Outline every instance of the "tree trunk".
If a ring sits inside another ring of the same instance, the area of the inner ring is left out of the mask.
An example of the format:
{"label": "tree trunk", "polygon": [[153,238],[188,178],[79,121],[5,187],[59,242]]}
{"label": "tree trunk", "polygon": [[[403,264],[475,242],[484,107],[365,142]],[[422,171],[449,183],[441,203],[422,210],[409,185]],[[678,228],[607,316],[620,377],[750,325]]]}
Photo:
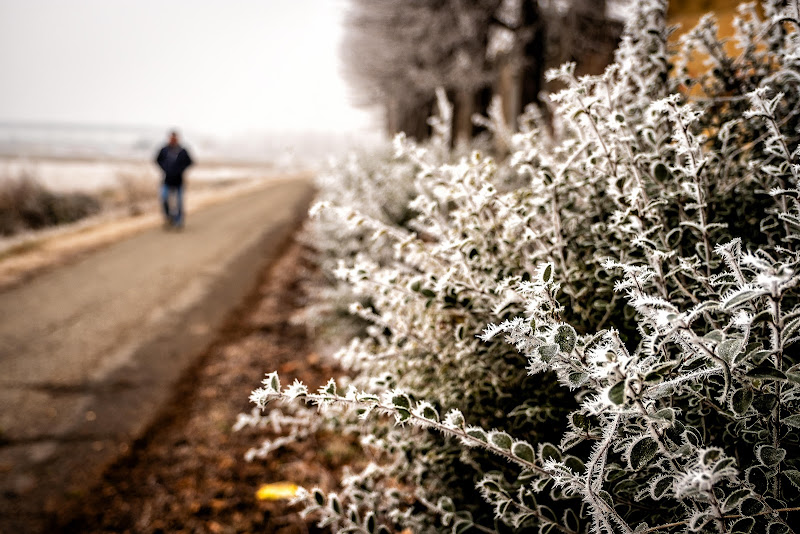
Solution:
{"label": "tree trunk", "polygon": [[454,141],[456,145],[464,145],[469,144],[472,139],[473,128],[472,121],[472,116],[475,111],[475,93],[467,89],[461,89],[456,92],[454,107]]}
{"label": "tree trunk", "polygon": [[505,122],[514,130],[516,130],[516,121],[521,112],[521,95],[520,78],[510,57],[504,56],[498,66],[498,70],[495,93],[501,97]]}
{"label": "tree trunk", "polygon": [[434,106],[434,101],[430,99],[425,100],[421,99],[415,100],[409,99],[402,103],[399,110],[398,123],[398,131],[402,131],[409,137],[422,141],[429,138],[431,131],[428,120],[433,112]]}
{"label": "tree trunk", "polygon": [[543,90],[545,62],[545,22],[540,11],[536,0],[524,0],[522,4],[522,14],[521,18],[524,43],[522,47],[522,64],[520,73],[521,93],[520,97],[522,107],[531,103],[540,104],[539,93]]}
{"label": "tree trunk", "polygon": [[393,97],[389,97],[385,103],[385,127],[387,135],[391,138],[400,131],[399,116],[399,107],[398,100]]}

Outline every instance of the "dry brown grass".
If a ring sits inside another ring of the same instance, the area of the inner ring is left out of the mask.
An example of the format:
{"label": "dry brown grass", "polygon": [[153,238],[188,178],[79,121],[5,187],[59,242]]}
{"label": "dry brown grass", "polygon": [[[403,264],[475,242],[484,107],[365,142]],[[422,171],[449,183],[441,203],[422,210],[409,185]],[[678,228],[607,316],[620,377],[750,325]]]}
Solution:
{"label": "dry brown grass", "polygon": [[43,186],[31,175],[22,175],[18,177],[7,178],[0,180],[0,235],[7,236],[28,230],[34,230],[74,222],[98,213],[102,207],[98,199],[88,194],[75,192],[69,193],[54,193]]}
{"label": "dry brown grass", "polygon": [[127,211],[129,215],[136,216],[148,211],[152,206],[155,201],[157,189],[151,177],[129,172],[117,172],[117,186],[104,192],[104,200],[110,208],[121,208]]}
{"label": "dry brown grass", "polygon": [[[150,206],[142,214],[134,215],[127,209],[110,211],[103,215],[85,220],[75,224],[21,236],[0,243],[0,291],[23,282],[41,271],[66,263],[89,251],[97,249],[162,224],[162,218],[155,200],[155,193],[150,185]],[[206,206],[264,187],[266,182],[262,180],[230,184],[226,187],[211,186],[187,195],[187,212],[190,214]],[[291,179],[297,176],[285,176],[280,179]]]}

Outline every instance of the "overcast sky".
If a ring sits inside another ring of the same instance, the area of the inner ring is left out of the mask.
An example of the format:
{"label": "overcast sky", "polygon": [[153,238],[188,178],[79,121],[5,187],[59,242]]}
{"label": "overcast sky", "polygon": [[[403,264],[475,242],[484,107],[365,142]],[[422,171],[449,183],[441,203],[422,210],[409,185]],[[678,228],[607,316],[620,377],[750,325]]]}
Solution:
{"label": "overcast sky", "polygon": [[338,56],[344,0],[0,0],[0,121],[23,121],[137,125],[171,127],[224,136],[251,131],[351,131],[370,127],[369,114],[351,107],[345,82],[341,79]]}

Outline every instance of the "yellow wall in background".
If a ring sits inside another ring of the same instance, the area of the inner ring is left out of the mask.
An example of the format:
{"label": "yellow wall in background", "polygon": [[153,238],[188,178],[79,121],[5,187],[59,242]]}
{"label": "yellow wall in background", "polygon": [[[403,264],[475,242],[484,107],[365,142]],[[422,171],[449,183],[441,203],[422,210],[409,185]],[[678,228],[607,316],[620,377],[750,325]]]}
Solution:
{"label": "yellow wall in background", "polygon": [[719,13],[721,12],[734,11],[740,2],[739,0],[670,0],[669,5],[669,11],[670,15],[675,14],[689,14],[693,13],[699,15],[712,11]]}
{"label": "yellow wall in background", "polygon": [[[669,25],[679,25],[679,29],[672,37],[671,41],[676,41],[679,36],[695,27],[700,18],[707,13],[712,12],[716,15],[717,22],[719,30],[718,34],[720,38],[728,38],[734,35],[733,19],[737,13],[736,9],[741,0],[670,0],[668,11]],[[704,69],[704,58],[700,55],[695,54],[688,66],[690,73],[696,75]],[[731,41],[726,44],[727,53],[735,57],[738,54],[738,50]]]}
{"label": "yellow wall in background", "polygon": [[711,12],[716,14],[720,30],[720,37],[728,37],[733,35],[733,19],[736,14],[736,9],[740,2],[739,0],[670,0],[668,11],[669,22],[673,24],[680,24],[679,33],[683,33],[694,27],[702,15]]}

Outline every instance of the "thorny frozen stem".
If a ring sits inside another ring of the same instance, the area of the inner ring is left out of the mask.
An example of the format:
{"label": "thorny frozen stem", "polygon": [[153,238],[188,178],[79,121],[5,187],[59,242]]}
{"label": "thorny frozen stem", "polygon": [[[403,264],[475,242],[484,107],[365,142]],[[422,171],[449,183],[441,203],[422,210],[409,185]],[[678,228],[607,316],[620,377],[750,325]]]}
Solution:
{"label": "thorny frozen stem", "polygon": [[613,440],[620,416],[615,414],[606,431],[606,435],[592,455],[587,466],[587,475],[585,476],[584,491],[589,500],[589,504],[605,511],[600,517],[606,529],[610,533],[615,531],[605,515],[610,515],[616,524],[620,527],[627,533],[633,533],[633,530],[627,523],[617,512],[612,505],[606,502],[599,494],[594,482],[595,478],[598,480],[598,485],[603,482],[602,474],[607,454]]}
{"label": "thorny frozen stem", "polygon": [[[407,414],[407,420],[414,422],[423,427],[431,427],[444,434],[455,436],[472,445],[486,449],[524,468],[535,472],[540,475],[550,478],[550,474],[538,465],[518,457],[505,450],[498,447],[491,443],[469,435],[463,428],[454,428],[437,421],[421,417],[408,410],[404,410],[403,416]],[[353,407],[363,406],[368,409],[395,415],[400,414],[400,409],[392,405],[387,405],[380,402],[369,402],[346,398],[339,395],[325,395],[309,393],[295,397],[309,403],[319,405],[338,403]],[[293,398],[281,392],[269,392],[268,397],[290,402]]]}
{"label": "thorny frozen stem", "polygon": [[[783,316],[781,312],[780,300],[780,296],[769,295],[768,299],[770,303],[772,318],[770,322],[770,328],[772,331],[772,340],[775,366],[778,371],[782,371],[783,363],[783,346],[782,333],[784,325]],[[773,426],[772,430],[773,446],[779,448],[781,444],[780,440],[781,402],[777,401],[773,410]],[[781,497],[781,486],[780,475],[782,470],[779,462],[777,475],[773,479],[772,484],[773,496],[778,499]],[[777,399],[781,400],[782,383],[776,380],[774,388]]]}
{"label": "thorny frozen stem", "polygon": [[[744,517],[758,517],[778,513],[791,512],[800,511],[800,507],[793,507],[789,508],[782,508],[759,512],[745,516],[736,514],[735,516],[730,514],[721,516],[724,519],[740,519]],[[660,525],[646,529],[640,534],[646,534],[678,526],[688,525],[690,521],[681,521]],[[790,530],[790,532],[794,532],[789,525],[784,522],[784,523]]]}

